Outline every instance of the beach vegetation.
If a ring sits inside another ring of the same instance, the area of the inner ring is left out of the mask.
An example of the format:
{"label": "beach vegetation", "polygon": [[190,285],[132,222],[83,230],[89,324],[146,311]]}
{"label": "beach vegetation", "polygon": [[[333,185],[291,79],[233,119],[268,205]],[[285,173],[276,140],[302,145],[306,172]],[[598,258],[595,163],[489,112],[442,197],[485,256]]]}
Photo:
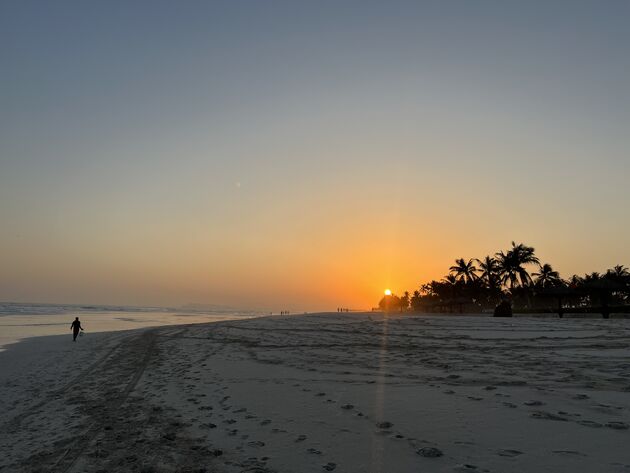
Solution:
{"label": "beach vegetation", "polygon": [[470,313],[493,312],[498,305],[503,304],[501,313],[507,313],[507,303],[517,312],[554,312],[561,316],[568,311],[580,313],[589,312],[601,312],[606,318],[613,311],[630,312],[630,271],[625,265],[617,265],[603,272],[591,272],[582,276],[573,275],[565,279],[547,262],[541,263],[532,246],[512,241],[509,248],[481,258],[457,258],[442,279],[424,283],[410,293],[406,291],[401,298],[392,293],[383,297],[379,303],[381,310],[390,311]]}

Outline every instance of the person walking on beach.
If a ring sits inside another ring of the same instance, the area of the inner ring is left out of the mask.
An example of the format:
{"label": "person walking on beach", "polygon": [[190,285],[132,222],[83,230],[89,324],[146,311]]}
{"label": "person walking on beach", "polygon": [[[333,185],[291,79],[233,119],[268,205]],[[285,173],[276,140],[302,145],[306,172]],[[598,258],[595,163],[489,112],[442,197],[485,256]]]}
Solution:
{"label": "person walking on beach", "polygon": [[80,322],[78,317],[76,317],[74,321],[73,321],[71,325],[71,329],[73,330],[73,342],[75,342],[80,330],[82,331],[83,329]]}

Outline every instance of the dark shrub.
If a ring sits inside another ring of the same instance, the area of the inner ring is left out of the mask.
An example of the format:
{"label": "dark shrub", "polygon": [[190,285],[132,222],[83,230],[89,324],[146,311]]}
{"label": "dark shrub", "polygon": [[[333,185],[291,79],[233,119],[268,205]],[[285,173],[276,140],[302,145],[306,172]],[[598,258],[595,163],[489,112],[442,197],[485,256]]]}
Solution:
{"label": "dark shrub", "polygon": [[509,301],[502,301],[495,307],[494,312],[494,317],[512,317],[512,309],[511,305]]}

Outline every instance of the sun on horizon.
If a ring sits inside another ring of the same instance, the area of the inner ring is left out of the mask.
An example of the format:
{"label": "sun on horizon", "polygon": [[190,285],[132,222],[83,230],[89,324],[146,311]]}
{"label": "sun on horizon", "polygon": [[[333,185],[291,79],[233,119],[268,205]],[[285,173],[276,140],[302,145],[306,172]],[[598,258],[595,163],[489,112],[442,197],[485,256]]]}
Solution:
{"label": "sun on horizon", "polygon": [[389,289],[385,289],[384,292],[385,296],[390,296],[392,295],[392,291]]}

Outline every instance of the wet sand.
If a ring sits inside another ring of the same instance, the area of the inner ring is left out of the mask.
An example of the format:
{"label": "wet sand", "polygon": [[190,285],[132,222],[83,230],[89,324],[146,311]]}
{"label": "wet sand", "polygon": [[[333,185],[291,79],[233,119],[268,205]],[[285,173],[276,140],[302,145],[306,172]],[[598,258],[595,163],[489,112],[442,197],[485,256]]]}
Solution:
{"label": "wet sand", "polygon": [[116,310],[101,310],[97,308],[86,310],[79,306],[58,306],[42,304],[38,305],[18,304],[0,304],[0,351],[4,350],[8,345],[30,337],[37,337],[69,333],[71,322],[78,316],[87,333],[91,335],[102,332],[109,332],[161,326],[200,323],[209,323],[218,321],[249,318],[261,315],[252,312],[244,313],[239,311],[206,313],[201,311],[191,311],[172,309],[166,309],[159,311],[143,308],[121,307]]}
{"label": "wet sand", "polygon": [[630,320],[539,319],[444,316],[394,316],[337,313],[255,319],[98,334],[69,343],[69,336],[30,339],[14,345],[0,355],[0,471],[119,472],[215,471],[220,472],[453,472],[630,472]]}

